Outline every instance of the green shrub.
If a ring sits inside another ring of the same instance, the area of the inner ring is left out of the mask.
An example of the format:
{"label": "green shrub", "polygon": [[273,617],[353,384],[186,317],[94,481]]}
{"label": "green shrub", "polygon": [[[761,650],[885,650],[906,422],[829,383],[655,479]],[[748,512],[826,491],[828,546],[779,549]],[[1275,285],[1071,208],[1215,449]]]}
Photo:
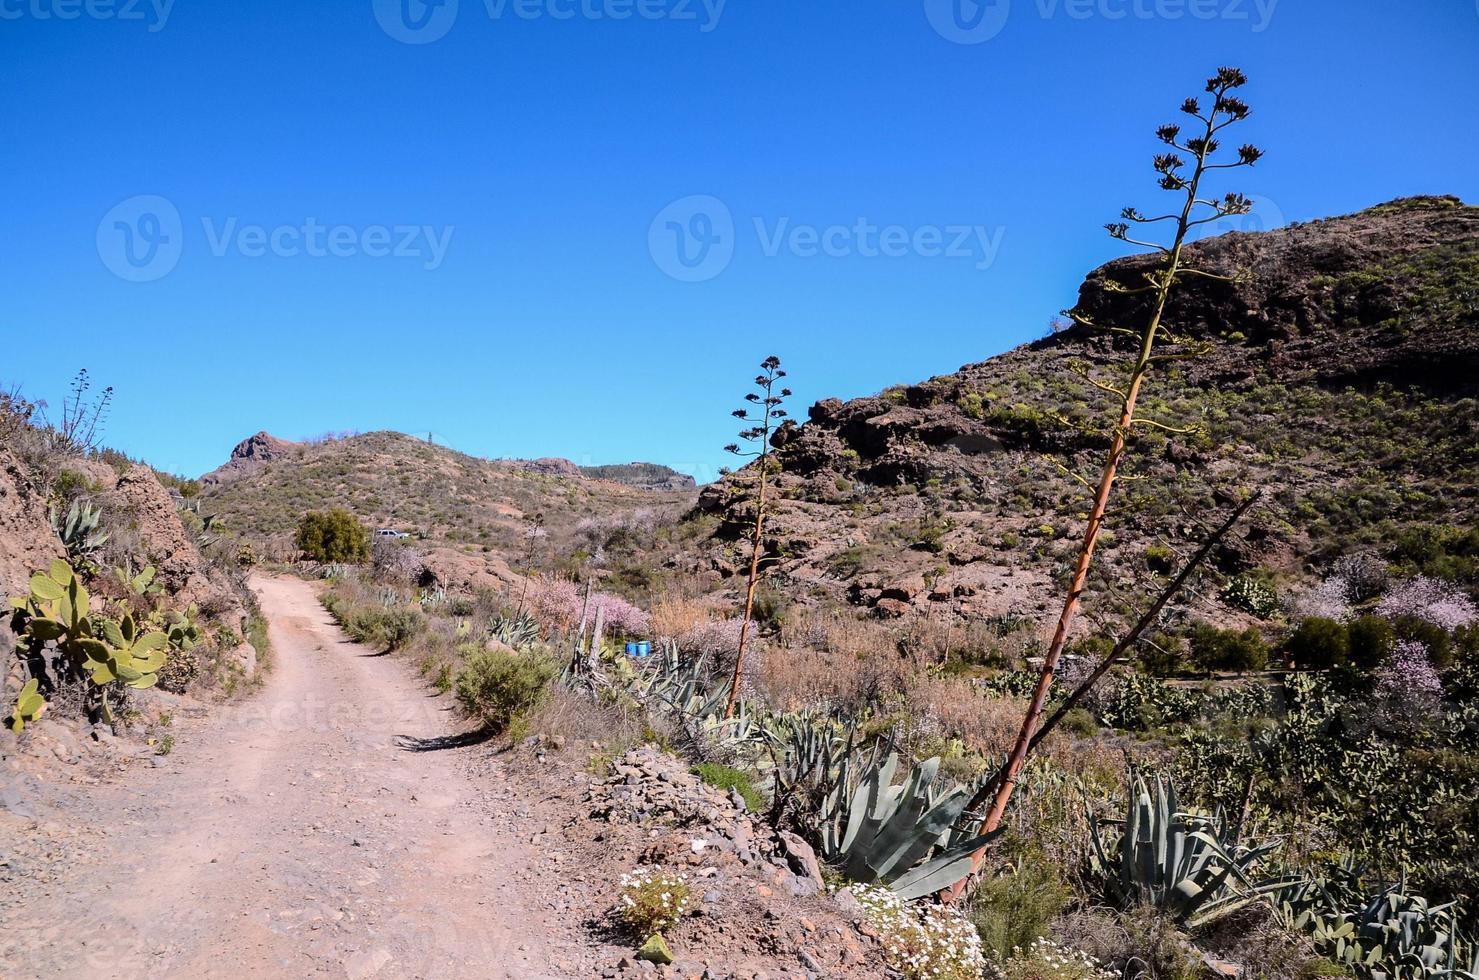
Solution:
{"label": "green shrub", "polygon": [[365,563],[371,558],[371,545],[369,531],[349,512],[339,507],[326,512],[311,512],[301,517],[296,534],[296,545],[308,560],[330,563]]}
{"label": "green shrub", "polygon": [[1395,632],[1386,620],[1373,616],[1363,616],[1347,625],[1347,654],[1351,663],[1366,670],[1371,670],[1377,667],[1388,655],[1396,638]]}
{"label": "green shrub", "polygon": [[1295,980],[1318,980],[1322,978],[1339,977],[1343,978],[1355,976],[1352,970],[1343,964],[1335,962],[1325,957],[1312,957],[1301,963]]}
{"label": "green shrub", "polygon": [[1141,667],[1145,672],[1158,677],[1172,676],[1183,671],[1186,654],[1186,642],[1180,637],[1172,634],[1158,633],[1139,645],[1136,656]]}
{"label": "green shrub", "polygon": [[764,808],[766,802],[764,796],[754,787],[748,774],[740,770],[714,763],[703,763],[690,770],[706,784],[727,791],[737,791],[744,800],[748,809],[753,812],[757,812]]}
{"label": "green shrub", "polygon": [[388,652],[400,649],[425,630],[425,619],[418,610],[406,608],[386,608],[379,606],[351,604],[332,593],[327,593],[322,600],[325,607],[354,642],[370,646],[384,647]]}
{"label": "green shrub", "polygon": [[648,866],[639,868],[621,878],[618,914],[634,936],[643,941],[677,925],[688,912],[693,900],[691,887],[684,875],[659,868]]}
{"label": "green shrub", "polygon": [[1061,724],[1063,730],[1077,737],[1086,738],[1093,736],[1099,731],[1099,725],[1091,712],[1083,708],[1075,708],[1065,715]]}
{"label": "green shrub", "polygon": [[516,720],[539,706],[548,695],[551,682],[558,672],[553,660],[537,650],[512,653],[501,650],[477,649],[468,655],[465,666],[456,676],[455,693],[464,711],[490,732],[506,731]]}
{"label": "green shrub", "polygon": [[1147,567],[1153,572],[1164,574],[1171,572],[1175,564],[1175,553],[1170,547],[1159,545],[1150,545],[1145,550],[1145,559]]}
{"label": "green shrub", "polygon": [[401,649],[424,630],[426,623],[425,619],[419,611],[407,608],[388,610],[382,615],[380,631],[388,650],[393,651]]}
{"label": "green shrub", "polygon": [[1267,665],[1268,650],[1257,629],[1251,627],[1243,631],[1222,630],[1203,623],[1193,628],[1190,639],[1190,649],[1193,660],[1205,670],[1230,670],[1240,672],[1263,669]]}
{"label": "green shrub", "polygon": [[1063,910],[1071,896],[1071,892],[1045,858],[1038,854],[1031,854],[1018,861],[1015,867],[996,877],[984,877],[972,900],[970,916],[981,938],[983,953],[996,962],[1005,962],[1016,949],[1027,949],[1036,940],[1047,934],[1049,923]]}
{"label": "green shrub", "polygon": [[1287,652],[1297,667],[1305,669],[1327,669],[1347,663],[1349,656],[1349,634],[1346,626],[1334,620],[1320,617],[1311,617],[1303,622],[1287,642]]}

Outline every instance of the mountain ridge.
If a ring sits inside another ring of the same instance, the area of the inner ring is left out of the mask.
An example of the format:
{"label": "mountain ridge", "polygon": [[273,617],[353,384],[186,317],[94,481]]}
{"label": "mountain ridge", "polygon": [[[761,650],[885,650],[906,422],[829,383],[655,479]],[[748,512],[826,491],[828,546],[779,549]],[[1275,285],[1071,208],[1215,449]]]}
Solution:
{"label": "mountain ridge", "polygon": [[[1375,547],[1411,526],[1473,523],[1479,424],[1479,290],[1479,210],[1451,197],[1404,198],[1348,215],[1257,233],[1233,233],[1189,245],[1187,260],[1221,276],[1252,270],[1235,283],[1191,276],[1177,288],[1167,323],[1212,347],[1206,355],[1153,374],[1141,407],[1155,418],[1197,426],[1195,434],[1144,433],[1132,451],[1130,480],[1120,487],[1093,588],[1107,595],[1143,587],[1151,547],[1186,551],[1198,537],[1198,521],[1258,486],[1268,499],[1213,556],[1217,575],[1253,573],[1293,585],[1344,551]],[[798,602],[834,594],[885,617],[944,610],[967,617],[1040,616],[1057,593],[1081,531],[1086,492],[1069,473],[1092,479],[1103,459],[1105,405],[1081,372],[1109,378],[1129,354],[1127,339],[1077,325],[955,372],[848,401],[827,398],[809,408],[806,423],[777,432],[780,502],[767,524],[775,587]],[[738,579],[748,506],[734,476],[703,489],[691,525],[711,528],[704,555],[662,558],[725,589]],[[1105,263],[1084,278],[1077,311],[1100,323],[1143,324],[1137,300],[1114,288],[1135,283],[1153,259],[1135,255]],[[1212,597],[1203,610],[1228,617]]]}
{"label": "mountain ridge", "polygon": [[239,443],[231,461],[201,479],[203,505],[233,531],[270,542],[269,552],[290,558],[292,532],[304,512],[342,506],[374,526],[400,529],[433,546],[449,546],[473,553],[497,553],[508,560],[524,551],[520,543],[535,525],[547,529],[551,548],[568,542],[580,522],[643,509],[654,510],[687,506],[693,496],[689,489],[648,488],[592,478],[567,460],[514,461],[481,459],[401,433],[382,431],[295,444],[261,433]]}

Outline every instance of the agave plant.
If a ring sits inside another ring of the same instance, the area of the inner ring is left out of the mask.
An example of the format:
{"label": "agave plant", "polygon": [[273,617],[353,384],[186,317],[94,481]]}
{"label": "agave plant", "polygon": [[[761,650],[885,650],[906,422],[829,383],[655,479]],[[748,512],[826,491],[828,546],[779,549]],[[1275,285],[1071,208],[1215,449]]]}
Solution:
{"label": "agave plant", "polygon": [[893,785],[900,766],[897,753],[876,747],[867,762],[858,767],[857,783],[847,797],[847,775],[824,809],[821,831],[823,856],[854,882],[886,885],[904,900],[921,898],[952,886],[972,870],[972,853],[1003,832],[1003,828],[981,836],[967,836],[956,829],[972,794],[964,787],[954,784],[944,789],[935,789],[940,761],[937,757],[916,765],[902,784]]}
{"label": "agave plant", "polygon": [[54,530],[72,560],[90,562],[111,535],[98,529],[102,510],[79,500],[74,502],[63,517],[53,504],[49,509],[49,517]]}
{"label": "agave plant", "polygon": [[[1281,845],[1277,840],[1249,847],[1233,842],[1220,809],[1209,816],[1180,810],[1172,783],[1159,775],[1150,781],[1133,769],[1130,777],[1131,795],[1124,820],[1092,820],[1091,867],[1103,880],[1107,892],[1120,906],[1149,905],[1168,911],[1190,929],[1213,922],[1299,880],[1289,877],[1254,880],[1251,876],[1256,865]],[[1105,827],[1118,828],[1118,834],[1105,837]]]}
{"label": "agave plant", "polygon": [[514,617],[500,616],[492,621],[489,627],[490,636],[502,643],[516,649],[522,649],[539,642],[544,638],[539,624],[527,613],[522,613]]}
{"label": "agave plant", "polygon": [[1288,926],[1307,933],[1323,956],[1358,969],[1373,980],[1479,980],[1479,945],[1459,934],[1452,903],[1434,905],[1407,890],[1405,879],[1370,894],[1364,884],[1362,869],[1349,860],[1328,870],[1325,875],[1303,879],[1279,891],[1274,904],[1280,919]]}

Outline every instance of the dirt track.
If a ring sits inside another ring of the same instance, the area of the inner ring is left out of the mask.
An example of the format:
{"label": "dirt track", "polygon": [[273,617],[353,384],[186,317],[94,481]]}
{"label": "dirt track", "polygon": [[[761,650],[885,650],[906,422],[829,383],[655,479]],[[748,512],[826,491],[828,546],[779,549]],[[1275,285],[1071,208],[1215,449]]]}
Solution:
{"label": "dirt track", "polygon": [[321,608],[311,585],[295,579],[263,579],[255,582],[270,623],[276,663],[261,691],[230,707],[178,724],[178,748],[159,765],[90,788],[78,870],[27,896],[16,895],[0,946],[0,977],[33,977],[556,977],[569,975],[548,960],[560,943],[557,930],[518,871],[537,866],[538,852],[493,814],[510,803],[498,786],[480,786],[467,776],[454,751],[414,751],[457,731],[444,699],[431,699],[401,663],[350,644]]}

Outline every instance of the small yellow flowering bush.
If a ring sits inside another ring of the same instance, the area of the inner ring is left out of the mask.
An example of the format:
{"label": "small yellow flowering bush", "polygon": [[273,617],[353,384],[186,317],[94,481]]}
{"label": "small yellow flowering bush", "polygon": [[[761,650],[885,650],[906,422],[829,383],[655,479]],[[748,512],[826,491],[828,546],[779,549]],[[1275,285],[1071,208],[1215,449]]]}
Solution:
{"label": "small yellow flowering bush", "polygon": [[987,980],[1119,980],[1119,975],[1083,952],[1057,944],[1044,937],[1036,940],[1026,949],[1014,948],[1010,957],[1000,966],[992,964],[983,972]]}
{"label": "small yellow flowering bush", "polygon": [[645,939],[672,927],[682,919],[691,904],[691,889],[684,875],[650,867],[644,867],[622,876],[618,913],[627,926],[638,936]]}
{"label": "small yellow flowering bush", "polygon": [[888,888],[869,886],[853,886],[853,892],[863,907],[870,922],[877,931],[888,961],[907,980],[979,980],[985,965],[979,937],[972,923],[955,909],[941,905],[907,904]]}

